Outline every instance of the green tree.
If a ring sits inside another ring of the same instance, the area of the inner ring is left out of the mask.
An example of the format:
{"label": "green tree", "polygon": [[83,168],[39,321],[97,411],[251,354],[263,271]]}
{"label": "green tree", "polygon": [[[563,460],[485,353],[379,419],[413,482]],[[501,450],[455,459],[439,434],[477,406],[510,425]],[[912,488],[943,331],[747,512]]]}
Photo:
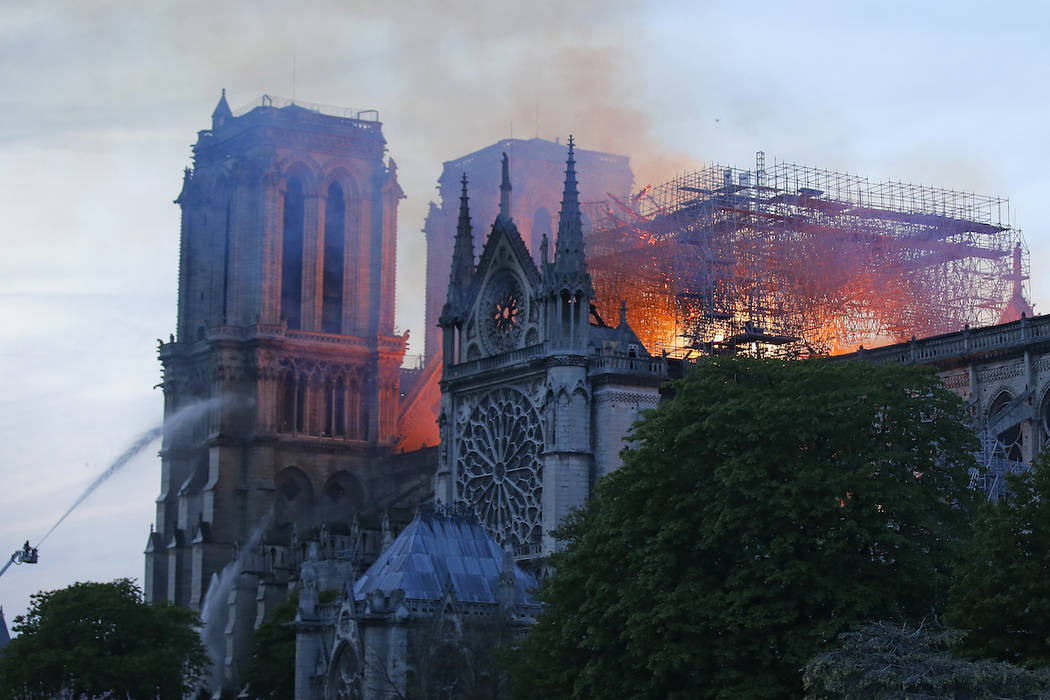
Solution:
{"label": "green tree", "polygon": [[1007,496],[996,505],[986,503],[978,513],[973,541],[957,570],[956,580],[950,592],[950,605],[945,620],[966,632],[960,646],[972,656],[1000,659],[1011,663],[1033,666],[1050,665],[1050,458],[1045,451],[1034,462],[1033,471],[1009,476]]}
{"label": "green tree", "polygon": [[539,594],[547,606],[515,661],[511,679],[520,696],[599,698],[764,698],[797,697],[802,693],[801,670],[806,661],[851,626],[869,620],[921,616],[945,599],[951,565],[967,533],[974,500],[967,488],[975,439],[967,428],[962,403],[925,369],[862,364],[717,358],[705,362],[673,387],[676,396],[647,415],[632,431],[636,447],[624,452],[624,466],[599,482],[587,507],[568,519],[556,534],[567,546],[549,559],[554,572]]}
{"label": "green tree", "polygon": [[252,634],[252,655],[245,669],[245,679],[254,698],[277,700],[294,697],[296,631],[292,625],[298,606],[298,594],[292,594],[288,599],[276,606],[264,622]]}
{"label": "green tree", "polygon": [[929,700],[996,700],[1003,698],[1026,700],[1050,697],[1050,675],[1045,671],[1035,672],[999,661],[968,661],[956,658],[950,653],[960,633],[949,629],[908,629],[899,625],[875,623],[842,635],[836,648],[818,655],[807,664],[804,676],[808,700],[865,700],[883,698],[923,698]]}
{"label": "green tree", "polygon": [[208,663],[197,629],[201,623],[194,612],[168,604],[145,604],[140,589],[128,578],[108,583],[76,583],[66,588],[33,594],[27,615],[15,617],[13,629],[18,636],[10,641],[0,661],[0,684],[6,697],[24,699],[63,697],[160,698],[178,700],[191,690]]}
{"label": "green tree", "polygon": [[[245,668],[245,679],[252,697],[263,699],[280,700],[293,697],[295,680],[296,631],[293,623],[298,610],[299,593],[292,593],[286,600],[275,606],[266,619],[253,631],[251,656]],[[322,604],[331,603],[338,599],[339,592],[336,588],[319,591],[318,602]]]}

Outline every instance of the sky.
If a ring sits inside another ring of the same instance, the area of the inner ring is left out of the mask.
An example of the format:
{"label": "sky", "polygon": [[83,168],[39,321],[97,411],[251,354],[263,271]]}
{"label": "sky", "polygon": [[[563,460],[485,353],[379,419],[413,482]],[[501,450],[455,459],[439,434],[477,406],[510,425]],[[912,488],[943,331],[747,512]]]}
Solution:
{"label": "sky", "polygon": [[[0,233],[0,556],[42,536],[92,481],[163,413],[155,341],[174,331],[179,220],[176,198],[197,131],[210,127],[210,115],[224,87],[234,111],[266,94],[312,103],[377,110],[406,196],[399,210],[397,326],[411,332],[410,354],[422,352],[424,240],[420,229],[443,163],[508,137],[576,138],[580,147],[629,155],[639,188],[711,162],[750,168],[759,149],[776,160],[1010,198],[1012,222],[1023,231],[1031,254],[1031,290],[1036,312],[1050,311],[1050,222],[1046,90],[1050,46],[1042,39],[1050,11],[1035,3],[916,2],[621,2],[617,0],[486,2],[468,0],[276,2],[80,0],[36,4],[0,0],[0,209],[7,218]],[[26,608],[31,593],[83,580],[142,579],[145,546],[161,478],[156,446],[138,456],[85,500],[40,547],[40,564],[12,567],[0,581],[0,598],[8,623]]]}

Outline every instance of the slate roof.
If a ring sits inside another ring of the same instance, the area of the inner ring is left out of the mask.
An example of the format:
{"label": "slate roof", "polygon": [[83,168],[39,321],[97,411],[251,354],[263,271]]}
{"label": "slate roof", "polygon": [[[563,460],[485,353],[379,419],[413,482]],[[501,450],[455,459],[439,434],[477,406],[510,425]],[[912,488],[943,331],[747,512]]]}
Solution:
{"label": "slate roof", "polygon": [[[354,588],[355,600],[364,600],[370,591],[377,589],[388,592],[398,589],[404,590],[406,599],[437,601],[442,600],[447,582],[451,582],[456,599],[463,602],[499,604],[498,580],[502,569],[503,550],[474,518],[460,515],[445,515],[428,512],[417,516],[356,582]],[[516,589],[516,604],[537,605],[530,591],[537,586],[535,578],[515,565]]]}
{"label": "slate roof", "polygon": [[626,353],[629,345],[633,344],[637,346],[640,357],[650,357],[650,354],[631,327],[625,324],[616,327],[592,325],[590,329],[590,345],[592,349],[602,350],[604,342],[611,342],[617,345],[616,351]]}

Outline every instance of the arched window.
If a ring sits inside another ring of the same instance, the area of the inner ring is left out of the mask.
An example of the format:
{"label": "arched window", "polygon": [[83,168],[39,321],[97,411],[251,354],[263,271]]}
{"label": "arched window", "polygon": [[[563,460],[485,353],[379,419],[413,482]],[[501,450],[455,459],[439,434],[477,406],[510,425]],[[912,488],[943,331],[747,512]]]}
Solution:
{"label": "arched window", "polygon": [[572,299],[567,291],[563,290],[561,294],[561,333],[563,339],[568,339],[570,335],[570,329],[572,321]]}
{"label": "arched window", "polygon": [[307,376],[296,373],[293,369],[286,372],[283,379],[281,402],[279,409],[280,414],[279,427],[280,432],[295,433],[304,432],[305,420],[305,395],[307,387]]}
{"label": "arched window", "polygon": [[329,436],[346,436],[346,384],[343,378],[339,378],[334,381],[329,380],[325,386],[325,404],[324,408],[325,422],[325,433]]}
{"label": "arched window", "polygon": [[289,328],[299,329],[301,324],[304,214],[305,212],[302,182],[295,176],[288,181],[284,197],[282,240],[281,311],[282,318],[286,321]]}
{"label": "arched window", "polygon": [[[999,432],[996,437],[1001,446],[1006,457],[1014,461],[1023,461],[1023,439],[1020,423],[1016,423]],[[994,420],[996,416],[1006,410],[1013,400],[1013,396],[1004,390],[993,400],[988,411],[989,420]]]}
{"label": "arched window", "polygon": [[282,398],[280,406],[280,431],[288,433],[295,432],[296,420],[296,383],[294,373],[289,372],[283,376],[282,391]]}
{"label": "arched window", "polygon": [[326,206],[325,219],[322,294],[322,330],[329,333],[341,333],[342,331],[346,205],[342,187],[334,181],[329,188]]}

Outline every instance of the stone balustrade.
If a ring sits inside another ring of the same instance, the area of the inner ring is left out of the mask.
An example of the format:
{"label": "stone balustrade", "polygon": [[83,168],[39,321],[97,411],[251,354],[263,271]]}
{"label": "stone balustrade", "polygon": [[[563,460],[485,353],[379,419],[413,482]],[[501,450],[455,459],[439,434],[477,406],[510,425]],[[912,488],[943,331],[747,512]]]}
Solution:
{"label": "stone balustrade", "polygon": [[861,359],[882,364],[896,363],[903,364],[930,364],[956,357],[966,357],[1003,351],[1037,342],[1050,342],[1050,314],[1029,318],[1023,317],[1015,322],[974,329],[966,328],[958,332],[909,341],[874,349],[861,349],[854,353],[837,356],[832,359],[840,361]]}

